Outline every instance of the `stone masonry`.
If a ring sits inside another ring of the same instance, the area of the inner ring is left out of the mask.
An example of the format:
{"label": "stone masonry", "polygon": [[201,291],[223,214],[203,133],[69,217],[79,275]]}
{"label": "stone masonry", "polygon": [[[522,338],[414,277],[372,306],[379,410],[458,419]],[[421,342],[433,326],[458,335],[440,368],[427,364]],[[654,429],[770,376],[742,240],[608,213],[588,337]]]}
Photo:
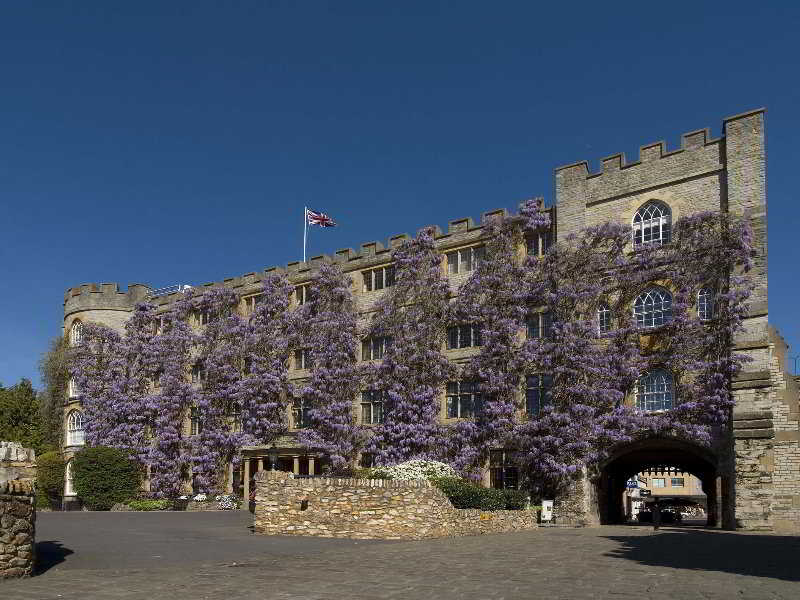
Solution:
{"label": "stone masonry", "polygon": [[15,443],[0,442],[0,579],[32,576],[35,560],[35,497],[32,477],[35,471],[35,455],[33,450],[26,449]]}
{"label": "stone masonry", "polygon": [[418,539],[515,531],[536,528],[536,511],[484,511],[455,509],[441,491],[424,481],[408,481],[318,478],[310,479],[295,479],[292,474],[278,471],[260,471],[256,477],[256,504],[254,522],[255,532],[273,535],[292,535],[368,539]]}
{"label": "stone masonry", "polygon": [[[682,134],[679,148],[669,148],[663,140],[641,146],[637,159],[627,161],[621,153],[600,160],[600,169],[592,172],[588,161],[581,161],[554,170],[555,196],[553,205],[547,209],[553,223],[549,236],[563,244],[571,233],[609,221],[630,225],[638,209],[653,200],[669,207],[672,221],[703,211],[726,212],[748,219],[753,227],[754,267],[746,274],[753,288],[743,329],[734,340],[734,349],[750,358],[732,386],[736,402],[731,426],[716,436],[712,468],[714,481],[706,482],[719,500],[720,524],[725,527],[800,532],[800,425],[797,383],[787,375],[785,343],[768,322],[767,230],[765,110],[758,109],[723,119],[721,136],[715,138],[707,128]],[[289,264],[201,285],[197,291],[221,285],[240,294],[242,314],[246,314],[246,299],[261,293],[264,278],[275,273],[284,273],[297,291],[291,295],[291,308],[297,308],[302,287],[308,285],[322,264],[338,264],[351,278],[353,295],[359,315],[359,334],[365,336],[374,307],[386,290],[367,289],[363,282],[371,270],[390,266],[392,250],[410,237],[401,233],[383,243],[374,241]],[[64,297],[64,332],[68,332],[75,322],[99,322],[121,331],[137,302],[149,298],[159,311],[166,311],[181,296],[177,292],[153,296],[146,285],[132,284],[123,293],[116,284],[86,284],[68,289]],[[484,223],[505,210],[485,212],[478,224],[470,218],[452,219],[445,231],[435,226],[435,245],[442,255],[486,243]],[[596,500],[601,495],[597,480],[586,476],[573,499],[563,499],[556,507],[559,518],[595,524],[605,522]],[[480,349],[472,347],[445,351],[449,360],[462,364]],[[442,268],[454,294],[471,273],[448,273],[445,259]],[[300,387],[311,374],[290,361],[289,378]],[[457,421],[446,414],[445,389],[441,390],[440,420],[445,427]],[[78,396],[65,402],[65,421],[70,411],[81,409]],[[297,447],[280,447],[281,456],[299,458]],[[287,410],[288,438],[297,431]],[[360,398],[353,398],[353,411],[358,416]],[[78,448],[65,447],[67,460]],[[491,482],[487,469],[483,483]],[[319,467],[322,456],[313,456]]]}

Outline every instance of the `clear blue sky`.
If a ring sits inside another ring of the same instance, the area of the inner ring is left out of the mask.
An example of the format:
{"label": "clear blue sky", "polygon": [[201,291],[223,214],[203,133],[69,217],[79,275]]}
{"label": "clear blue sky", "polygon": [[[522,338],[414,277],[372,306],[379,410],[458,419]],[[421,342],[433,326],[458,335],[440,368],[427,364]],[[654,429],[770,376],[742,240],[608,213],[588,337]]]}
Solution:
{"label": "clear blue sky", "polygon": [[36,364],[49,339],[60,333],[64,289],[86,282],[140,282],[157,286],[218,280],[301,258],[303,204],[336,217],[339,228],[313,231],[309,251],[313,255],[389,236],[500,207],[515,208],[523,198],[540,195],[553,200],[553,167],[586,158],[596,170],[599,158],[624,150],[635,161],[639,145],[663,139],[674,149],[683,132],[708,126],[718,136],[723,117],[761,106],[767,106],[770,318],[800,353],[800,328],[794,307],[798,291],[796,181],[800,132],[799,4],[790,2],[588,3],[480,2],[193,2],[5,2],[0,10],[0,283],[0,380],[7,386],[26,376],[38,383]]}

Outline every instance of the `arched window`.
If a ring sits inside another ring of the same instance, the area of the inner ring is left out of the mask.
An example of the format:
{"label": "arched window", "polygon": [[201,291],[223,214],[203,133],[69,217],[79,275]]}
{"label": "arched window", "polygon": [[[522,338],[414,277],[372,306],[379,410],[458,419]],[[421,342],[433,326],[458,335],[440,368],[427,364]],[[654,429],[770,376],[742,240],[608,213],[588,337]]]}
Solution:
{"label": "arched window", "polygon": [[74,398],[79,395],[78,391],[78,387],[76,382],[73,377],[68,380],[68,398]]}
{"label": "arched window", "polygon": [[82,324],[80,320],[75,320],[72,324],[70,329],[69,340],[71,346],[75,346],[81,343],[82,337]]}
{"label": "arched window", "polygon": [[67,420],[67,446],[73,446],[84,445],[85,439],[83,416],[80,411],[75,410],[69,413]]}
{"label": "arched window", "polygon": [[65,479],[64,496],[74,496],[75,494],[74,488],[73,465],[73,461],[71,460],[66,463],[65,470]]}
{"label": "arched window", "polygon": [[674,388],[672,375],[668,371],[661,369],[655,369],[643,375],[638,379],[636,390],[636,407],[644,411],[659,411],[668,410],[673,407]]}
{"label": "arched window", "polygon": [[611,311],[607,304],[602,304],[598,306],[597,312],[598,334],[608,333],[611,329]]}
{"label": "arched window", "polygon": [[671,238],[671,211],[668,206],[660,202],[650,201],[641,207],[634,216],[632,224],[634,246],[638,246],[644,244],[660,244],[669,243]]}
{"label": "arched window", "polygon": [[711,289],[703,288],[698,291],[697,300],[697,314],[699,319],[705,321],[709,320],[713,317],[714,311],[714,295]]}
{"label": "arched window", "polygon": [[636,297],[634,304],[634,316],[638,327],[646,328],[653,328],[658,327],[672,320],[672,310],[671,306],[672,298],[670,293],[666,289],[653,287]]}

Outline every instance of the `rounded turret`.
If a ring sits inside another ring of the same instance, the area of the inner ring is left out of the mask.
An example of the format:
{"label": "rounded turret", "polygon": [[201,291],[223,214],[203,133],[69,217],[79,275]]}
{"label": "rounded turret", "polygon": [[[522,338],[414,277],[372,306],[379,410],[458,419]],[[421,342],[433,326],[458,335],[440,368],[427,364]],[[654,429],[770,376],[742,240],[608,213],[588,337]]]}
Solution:
{"label": "rounded turret", "polygon": [[121,292],[118,283],[103,283],[101,284],[85,284],[70,288],[66,292],[64,298],[64,332],[71,331],[75,322],[91,322],[106,325],[118,331],[122,331],[136,304],[146,300],[151,290],[149,286],[141,284],[129,284],[127,291]]}

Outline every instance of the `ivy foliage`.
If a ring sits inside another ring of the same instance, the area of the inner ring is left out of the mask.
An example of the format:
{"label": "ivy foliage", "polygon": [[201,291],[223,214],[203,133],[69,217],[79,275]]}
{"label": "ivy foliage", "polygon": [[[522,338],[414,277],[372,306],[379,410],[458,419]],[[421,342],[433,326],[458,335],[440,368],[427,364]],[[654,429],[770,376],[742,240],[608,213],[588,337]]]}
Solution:
{"label": "ivy foliage", "polygon": [[63,492],[65,475],[65,462],[61,453],[56,451],[50,451],[37,456],[36,463],[36,482],[37,500],[42,499],[42,505],[55,508],[59,507]]}

